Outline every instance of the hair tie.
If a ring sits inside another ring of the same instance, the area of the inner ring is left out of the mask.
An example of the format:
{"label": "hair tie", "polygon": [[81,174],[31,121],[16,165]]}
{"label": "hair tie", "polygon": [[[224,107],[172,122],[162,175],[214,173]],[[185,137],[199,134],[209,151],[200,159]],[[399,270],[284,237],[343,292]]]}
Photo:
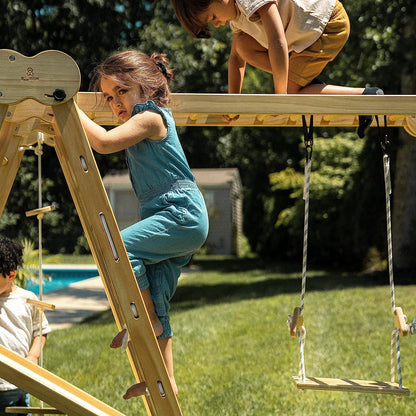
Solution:
{"label": "hair tie", "polygon": [[156,62],[156,65],[161,72],[164,76],[165,78],[169,78],[168,77],[166,65],[162,62]]}

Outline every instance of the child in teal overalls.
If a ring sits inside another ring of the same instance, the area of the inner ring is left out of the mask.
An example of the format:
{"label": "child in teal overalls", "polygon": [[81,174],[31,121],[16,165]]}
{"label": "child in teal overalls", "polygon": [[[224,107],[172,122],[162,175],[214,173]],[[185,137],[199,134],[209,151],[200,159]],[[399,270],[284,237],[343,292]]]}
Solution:
{"label": "child in teal overalls", "polygon": [[[108,131],[91,120],[80,110],[80,117],[91,145],[98,153],[112,153],[125,149],[131,181],[140,203],[140,221],[121,232],[122,237],[137,280],[174,389],[177,393],[173,370],[172,345],[172,332],[169,320],[169,303],[176,289],[181,268],[188,263],[192,255],[205,241],[208,231],[208,217],[204,199],[196,184],[177,135],[171,110],[165,107],[169,104],[169,83],[174,72],[167,67],[168,62],[165,55],[155,53],[150,57],[138,51],[126,51],[110,56],[97,68],[94,82],[96,90],[102,91],[114,114],[125,123]],[[139,383],[128,390],[124,397],[128,398],[144,393],[145,383]],[[120,347],[122,332],[113,340],[112,347]]]}

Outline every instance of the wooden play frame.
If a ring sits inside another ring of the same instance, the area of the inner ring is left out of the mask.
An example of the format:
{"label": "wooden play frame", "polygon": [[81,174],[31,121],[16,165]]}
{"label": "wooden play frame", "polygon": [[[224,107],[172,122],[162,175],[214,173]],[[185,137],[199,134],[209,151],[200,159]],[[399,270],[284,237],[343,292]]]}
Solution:
{"label": "wooden play frame", "polygon": [[[37,131],[45,136],[45,143],[55,149],[103,283],[118,328],[127,327],[131,340],[127,350],[132,369],[137,381],[146,381],[149,392],[143,399],[148,415],[175,416],[182,414],[172,387],[116,222],[91,149],[80,121],[75,102],[98,124],[110,126],[120,125],[100,93],[79,93],[80,72],[72,58],[59,51],[45,51],[33,57],[26,57],[12,50],[2,49],[0,54],[0,181],[2,188],[0,195],[0,216],[3,211],[23,156],[24,148],[36,142]],[[388,127],[404,127],[409,134],[416,136],[416,96],[350,96],[294,95],[172,94],[171,107],[177,126],[244,126],[267,127],[297,127],[302,125],[302,115],[314,115],[314,127],[357,127],[359,114],[386,115]],[[0,367],[3,377],[24,388],[12,367],[18,363],[22,373],[34,382],[39,376],[50,382],[55,382],[54,375],[0,348]],[[27,391],[70,415],[91,415],[85,410],[75,411],[82,400],[82,391],[76,390],[70,401],[70,405],[52,390],[45,393],[27,383]],[[227,123],[222,114],[229,114],[232,108],[232,115],[240,116],[235,120]]]}

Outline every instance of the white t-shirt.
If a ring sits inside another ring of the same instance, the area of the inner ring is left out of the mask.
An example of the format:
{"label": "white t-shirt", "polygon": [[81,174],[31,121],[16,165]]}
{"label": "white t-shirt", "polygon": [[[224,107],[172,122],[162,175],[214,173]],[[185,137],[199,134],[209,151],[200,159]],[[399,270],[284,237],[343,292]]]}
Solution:
{"label": "white t-shirt", "polygon": [[322,34],[330,18],[337,0],[236,0],[238,14],[235,20],[230,21],[230,28],[235,32],[241,31],[246,33],[256,39],[263,47],[268,48],[268,40],[262,23],[256,11],[261,7],[268,3],[276,3],[284,26],[289,52],[293,51],[300,52],[312,45]]}
{"label": "white t-shirt", "polygon": [[[0,344],[10,350],[24,357],[27,356],[32,345],[34,337],[40,335],[40,313],[38,308],[34,305],[27,303],[25,299],[37,299],[37,297],[33,292],[17,287],[17,289],[6,295],[0,295]],[[15,389],[18,388],[7,381],[0,378],[0,391]],[[52,331],[44,314],[43,313],[42,322],[42,334],[44,335]]]}

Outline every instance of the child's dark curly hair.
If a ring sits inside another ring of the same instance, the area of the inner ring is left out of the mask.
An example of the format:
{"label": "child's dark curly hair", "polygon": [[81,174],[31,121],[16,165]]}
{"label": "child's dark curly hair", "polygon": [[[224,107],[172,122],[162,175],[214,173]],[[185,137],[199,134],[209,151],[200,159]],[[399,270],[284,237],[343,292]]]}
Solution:
{"label": "child's dark curly hair", "polygon": [[18,266],[22,266],[23,260],[22,261],[23,250],[23,246],[18,242],[13,241],[6,237],[0,237],[0,273],[5,277],[9,275],[13,271],[17,270]]}

